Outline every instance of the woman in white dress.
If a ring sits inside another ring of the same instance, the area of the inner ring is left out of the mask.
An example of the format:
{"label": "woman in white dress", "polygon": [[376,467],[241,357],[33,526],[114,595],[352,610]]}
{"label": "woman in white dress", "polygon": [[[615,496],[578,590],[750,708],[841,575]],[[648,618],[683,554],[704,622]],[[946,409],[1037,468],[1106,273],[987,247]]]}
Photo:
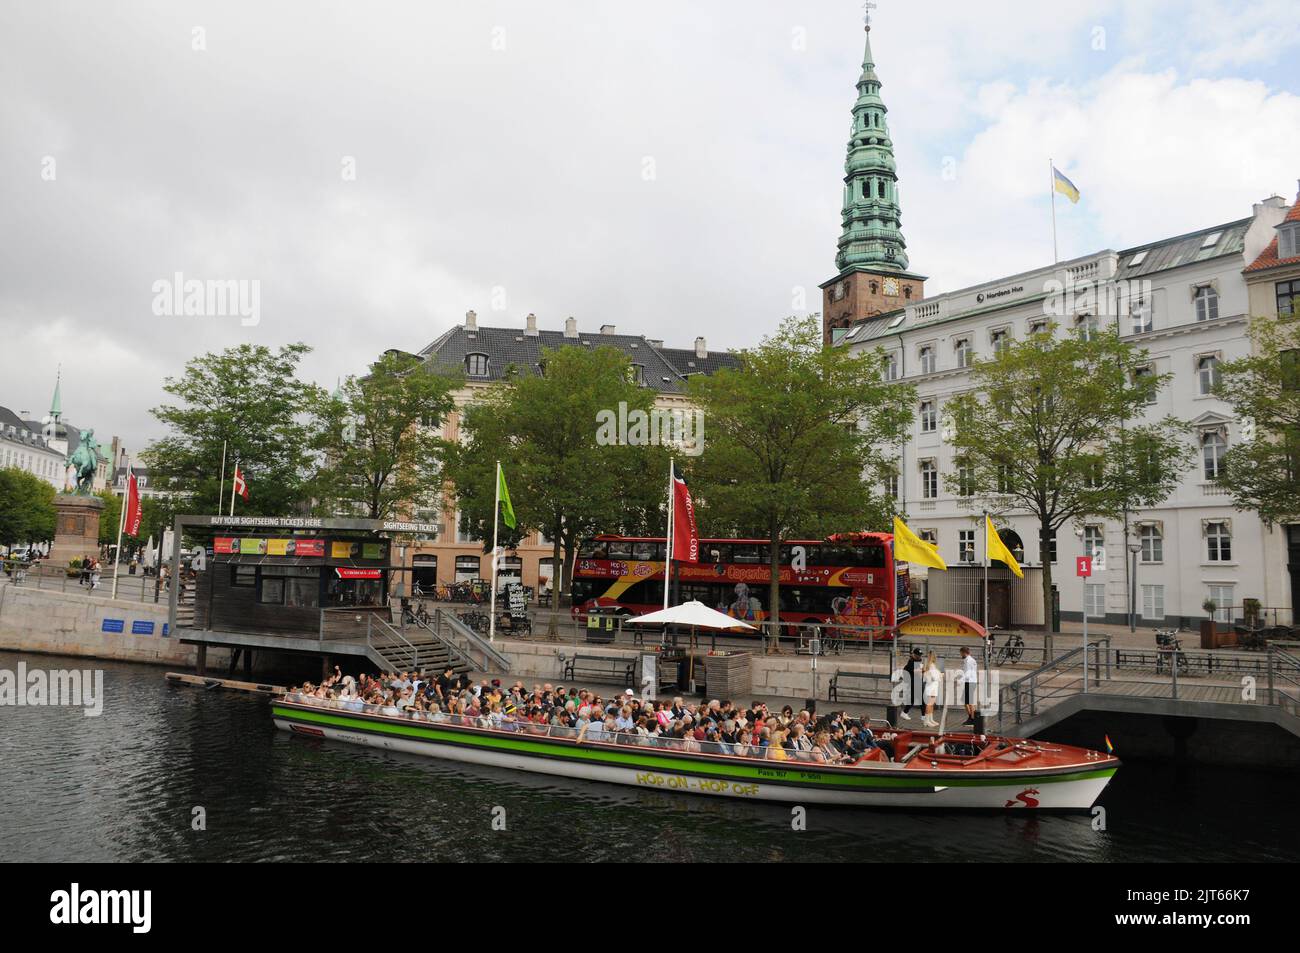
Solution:
{"label": "woman in white dress", "polygon": [[938,699],[940,686],[942,678],[934,652],[930,650],[926,659],[923,678],[924,687],[923,696],[925,704],[925,712],[922,724],[932,728],[938,727],[938,722],[933,719],[933,711]]}

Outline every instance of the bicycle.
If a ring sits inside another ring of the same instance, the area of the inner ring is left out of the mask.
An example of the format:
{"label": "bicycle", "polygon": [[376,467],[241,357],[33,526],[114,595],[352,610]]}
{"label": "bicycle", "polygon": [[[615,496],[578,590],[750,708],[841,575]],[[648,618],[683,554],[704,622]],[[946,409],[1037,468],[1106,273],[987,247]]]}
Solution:
{"label": "bicycle", "polygon": [[[1024,655],[1025,643],[1022,636],[1017,632],[1008,632],[1006,642],[998,648],[994,661],[994,664],[999,666],[1008,662],[1012,664],[1018,663]],[[989,637],[991,647],[994,643],[994,629],[990,631]]]}
{"label": "bicycle", "polygon": [[1155,636],[1157,647],[1157,654],[1156,673],[1161,674],[1164,670],[1167,655],[1173,656],[1169,661],[1171,672],[1175,663],[1180,674],[1185,674],[1188,669],[1188,660],[1181,647],[1181,641],[1179,636],[1187,631],[1182,625],[1175,629],[1155,629]]}

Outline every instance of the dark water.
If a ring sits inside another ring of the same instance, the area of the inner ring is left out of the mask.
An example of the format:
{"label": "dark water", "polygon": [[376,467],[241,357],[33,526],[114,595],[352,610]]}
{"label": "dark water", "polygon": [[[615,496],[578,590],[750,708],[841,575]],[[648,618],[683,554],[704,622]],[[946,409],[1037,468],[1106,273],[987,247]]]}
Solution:
{"label": "dark water", "polygon": [[[1126,764],[1103,796],[1108,829],[1095,832],[1089,816],[971,814],[809,808],[807,831],[792,832],[789,807],[699,798],[690,800],[629,788],[524,775],[290,736],[273,728],[266,699],[166,685],[155,667],[24,656],[31,669],[102,667],[106,694],[103,716],[88,719],[76,708],[0,708],[0,855],[9,860],[100,861],[221,860],[700,860],[1225,861],[1293,860],[1300,855],[1300,838],[1290,810],[1296,782],[1270,776],[1203,768],[1181,773],[1170,767]],[[206,809],[207,831],[191,830],[192,809]],[[492,807],[505,807],[506,831],[492,830]],[[15,670],[20,656],[0,652],[0,669]]]}

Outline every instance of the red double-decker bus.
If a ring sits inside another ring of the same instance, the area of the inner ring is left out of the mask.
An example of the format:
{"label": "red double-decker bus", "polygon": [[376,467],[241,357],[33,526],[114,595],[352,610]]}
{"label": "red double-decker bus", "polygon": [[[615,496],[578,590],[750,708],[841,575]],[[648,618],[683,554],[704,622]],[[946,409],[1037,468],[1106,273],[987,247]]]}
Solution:
{"label": "red double-decker bus", "polygon": [[[811,622],[890,629],[909,617],[911,606],[907,564],[895,564],[891,534],[863,532],[835,535],[823,540],[791,540],[780,545],[780,617],[783,622]],[[571,593],[574,614],[585,615],[594,609],[637,615],[663,608],[665,538],[602,535],[581,542],[574,560]],[[755,539],[700,539],[700,563],[675,563],[676,603],[693,599],[745,621],[762,621],[768,617],[769,542]]]}

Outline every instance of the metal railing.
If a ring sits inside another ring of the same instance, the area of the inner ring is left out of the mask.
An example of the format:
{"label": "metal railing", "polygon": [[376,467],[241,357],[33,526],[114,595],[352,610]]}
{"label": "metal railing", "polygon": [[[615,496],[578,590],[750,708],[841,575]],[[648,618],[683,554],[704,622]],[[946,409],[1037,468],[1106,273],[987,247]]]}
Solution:
{"label": "metal railing", "polygon": [[385,620],[373,614],[368,614],[366,618],[366,643],[379,657],[403,670],[419,670],[420,666],[419,650],[396,629]]}
{"label": "metal railing", "polygon": [[[479,664],[475,666],[481,670],[506,673],[510,671],[512,663],[510,658],[499,650],[488,640],[463,623],[453,612],[436,609],[434,616],[434,627],[439,629],[438,638],[455,645],[472,658],[477,652]],[[447,636],[442,635],[444,625]]]}
{"label": "metal railing", "polygon": [[[107,566],[100,574],[97,587],[91,589],[79,571],[45,564],[14,564],[6,562],[1,581],[14,585],[48,591],[73,592],[80,591],[103,598],[111,597],[113,585],[112,565]],[[148,575],[124,573],[119,577],[117,601],[164,602],[171,582],[155,574]]]}

